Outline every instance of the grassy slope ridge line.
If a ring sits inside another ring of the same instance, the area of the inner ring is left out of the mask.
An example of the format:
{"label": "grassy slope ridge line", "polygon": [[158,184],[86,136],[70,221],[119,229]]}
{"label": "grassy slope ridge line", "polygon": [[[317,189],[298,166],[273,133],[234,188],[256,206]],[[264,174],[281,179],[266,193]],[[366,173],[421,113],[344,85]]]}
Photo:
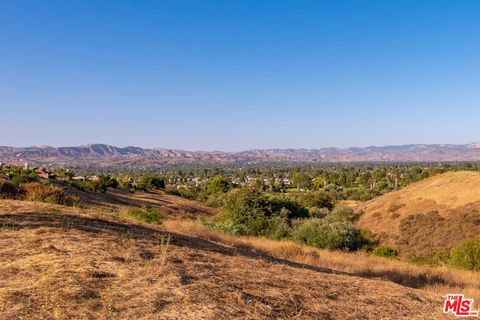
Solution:
{"label": "grassy slope ridge line", "polygon": [[357,224],[360,228],[369,230],[376,234],[381,241],[398,249],[404,253],[428,254],[435,251],[445,249],[449,250],[464,240],[479,237],[480,229],[480,173],[460,171],[462,172],[450,172],[434,176],[413,184],[399,191],[392,192],[357,206],[356,210],[362,214]]}

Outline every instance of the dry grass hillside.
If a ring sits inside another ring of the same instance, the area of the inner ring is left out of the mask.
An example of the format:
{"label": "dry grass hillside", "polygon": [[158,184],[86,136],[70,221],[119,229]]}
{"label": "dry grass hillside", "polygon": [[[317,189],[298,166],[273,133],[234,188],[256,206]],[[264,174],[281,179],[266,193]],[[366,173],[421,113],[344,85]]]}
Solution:
{"label": "dry grass hillside", "polygon": [[137,191],[133,193],[122,189],[110,189],[105,193],[88,193],[80,191],[73,191],[81,198],[83,203],[89,207],[97,208],[101,210],[121,210],[126,208],[151,206],[159,209],[171,218],[178,218],[182,219],[189,218],[209,217],[217,214],[217,209],[209,207],[197,201],[190,200],[169,194],[161,190],[141,191]]}
{"label": "dry grass hillside", "polygon": [[445,271],[403,266],[401,262],[317,250],[290,243],[256,238],[241,239],[216,233],[190,222],[167,220],[160,226],[127,221],[94,207],[76,208],[24,201],[0,200],[0,319],[233,319],[425,319],[438,318],[441,313],[441,295],[457,287],[473,294],[478,293],[479,280],[467,272],[463,277]]}
{"label": "dry grass hillside", "polygon": [[465,239],[479,237],[480,233],[480,173],[474,172],[447,172],[413,184],[397,192],[392,192],[357,206],[356,210],[361,214],[358,224],[360,228],[367,229],[373,232],[384,242],[396,247],[402,251],[408,253],[427,254],[439,250],[449,249]]}

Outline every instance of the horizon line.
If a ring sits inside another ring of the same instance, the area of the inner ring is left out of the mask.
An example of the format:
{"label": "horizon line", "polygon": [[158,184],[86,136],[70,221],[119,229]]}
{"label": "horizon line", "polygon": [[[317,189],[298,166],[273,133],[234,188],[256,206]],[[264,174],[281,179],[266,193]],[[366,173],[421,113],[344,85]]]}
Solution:
{"label": "horizon line", "polygon": [[0,147],[9,148],[15,148],[19,149],[26,148],[52,148],[56,149],[61,148],[69,148],[88,147],[98,145],[106,146],[124,149],[132,147],[135,148],[140,148],[146,150],[159,150],[163,149],[169,150],[191,152],[209,152],[234,153],[239,153],[259,150],[263,151],[272,150],[311,150],[334,149],[344,150],[353,149],[383,148],[394,147],[417,146],[465,146],[476,145],[480,146],[480,141],[474,141],[476,142],[464,143],[410,143],[400,144],[376,145],[372,145],[360,147],[359,146],[339,147],[330,146],[328,147],[315,147],[311,148],[303,147],[280,147],[258,148],[253,148],[234,151],[213,150],[201,149],[193,150],[170,147],[143,147],[132,145],[121,146],[105,143],[90,143],[78,145],[65,145],[59,146],[43,145],[21,146],[0,145]]}

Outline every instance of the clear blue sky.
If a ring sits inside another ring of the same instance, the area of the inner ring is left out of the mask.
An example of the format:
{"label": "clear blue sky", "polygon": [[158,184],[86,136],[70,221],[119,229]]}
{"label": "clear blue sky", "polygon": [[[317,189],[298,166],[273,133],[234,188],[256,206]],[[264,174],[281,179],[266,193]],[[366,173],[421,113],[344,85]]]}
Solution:
{"label": "clear blue sky", "polygon": [[172,147],[193,150],[236,150],[277,147],[338,147],[422,143],[469,143],[480,139],[480,1],[403,0],[387,1],[218,0],[124,1],[37,1],[5,1],[0,2],[0,145],[25,146],[43,144],[58,146],[98,142],[121,146]]}

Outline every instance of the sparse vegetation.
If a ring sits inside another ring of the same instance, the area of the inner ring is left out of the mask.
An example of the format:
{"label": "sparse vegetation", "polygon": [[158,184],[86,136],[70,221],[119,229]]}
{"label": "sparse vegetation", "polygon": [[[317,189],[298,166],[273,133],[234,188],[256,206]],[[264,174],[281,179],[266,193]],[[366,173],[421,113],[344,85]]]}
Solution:
{"label": "sparse vegetation", "polygon": [[39,180],[40,179],[36,176],[30,173],[31,174],[16,174],[11,177],[11,182],[18,187],[22,184],[27,183],[34,182],[38,182]]}
{"label": "sparse vegetation", "polygon": [[391,258],[393,257],[397,257],[398,256],[398,252],[396,249],[386,246],[378,246],[373,252],[373,253],[375,256]]}
{"label": "sparse vegetation", "polygon": [[451,256],[448,261],[451,266],[457,267],[475,271],[480,271],[480,240],[467,240],[452,250]]}
{"label": "sparse vegetation", "polygon": [[57,186],[49,185],[44,185],[40,183],[36,182],[31,182],[27,183],[21,184],[20,189],[21,197],[26,200],[33,201],[38,201],[56,204],[71,206],[80,205],[80,197],[73,195],[67,195],[63,188]]}
{"label": "sparse vegetation", "polygon": [[[274,194],[254,188],[238,188],[216,193],[225,197],[223,212],[213,222],[219,229],[248,237],[236,237],[192,224],[164,220],[163,207],[153,209],[148,207],[138,208],[128,207],[116,214],[133,222],[115,221],[111,211],[106,212],[99,221],[100,213],[91,209],[64,208],[79,215],[60,218],[54,223],[46,220],[45,225],[49,223],[59,232],[73,235],[75,239],[91,228],[95,235],[108,242],[113,233],[120,232],[121,245],[105,261],[114,261],[116,269],[139,259],[130,276],[137,272],[157,270],[154,277],[151,272],[144,280],[148,285],[164,283],[156,279],[170,272],[180,272],[169,279],[178,288],[184,288],[192,283],[197,286],[205,282],[203,267],[211,255],[217,255],[215,259],[221,259],[221,264],[216,260],[210,265],[219,267],[222,275],[228,274],[229,278],[215,276],[215,280],[226,279],[225,285],[239,282],[252,293],[252,287],[247,287],[252,280],[247,281],[243,272],[245,263],[256,268],[254,274],[257,278],[265,272],[265,278],[259,279],[256,285],[261,283],[262,296],[267,296],[270,304],[280,303],[277,296],[265,291],[272,279],[286,279],[283,273],[288,268],[295,268],[295,272],[290,273],[288,288],[298,296],[311,298],[307,283],[328,284],[336,293],[328,296],[343,299],[343,291],[353,292],[359,286],[350,286],[351,274],[356,275],[355,281],[362,286],[362,294],[371,289],[375,293],[379,288],[400,294],[390,299],[406,299],[408,306],[417,302],[416,313],[419,306],[425,306],[432,293],[439,297],[448,292],[463,292],[474,298],[480,297],[480,281],[478,274],[452,268],[415,265],[399,259],[384,259],[362,252],[344,253],[339,250],[320,250],[313,247],[351,251],[363,247],[366,235],[354,227],[355,216],[350,208],[338,202],[331,207],[305,207],[297,198],[298,192],[291,195]],[[160,256],[147,240],[149,231],[159,223],[163,224],[162,229],[172,233],[175,250],[189,250],[184,247],[194,245],[199,247],[188,253],[182,253],[169,259],[169,263],[162,264]],[[119,300],[103,287],[95,287],[95,295],[88,290],[80,294],[91,294],[89,300],[82,300],[87,311],[92,307],[90,301],[102,302],[103,307],[96,311],[119,316],[125,314],[119,306]],[[191,204],[193,202],[167,195],[162,191],[146,193],[133,193],[112,190],[107,194],[92,194],[88,196],[97,199],[111,199],[114,194],[122,195],[122,202],[130,197],[147,201],[153,197],[168,197]],[[86,277],[116,283],[116,277],[124,281],[125,273],[108,270],[87,270]],[[153,306],[153,310],[166,310],[166,300],[173,304],[178,300],[150,296],[137,290],[136,294]],[[22,210],[40,221],[39,204],[27,203],[32,209]],[[16,224],[9,220],[3,224],[5,232],[16,233]],[[134,310],[132,314],[146,316],[151,315],[148,308]],[[275,315],[280,317],[287,313],[268,311],[255,315]],[[311,306],[301,304],[304,311],[316,315]],[[388,248],[382,256],[389,256],[394,249]],[[138,225],[135,221],[148,222],[152,226]],[[44,227],[38,230],[24,232],[50,232]],[[122,249],[134,244],[137,251]],[[208,275],[217,274],[215,269],[209,268]],[[162,265],[161,270],[145,266]],[[227,259],[232,259],[231,266],[226,267]],[[399,283],[404,287],[393,286],[391,282]],[[209,287],[210,292],[215,291],[218,286]],[[280,301],[285,301],[285,290]],[[245,310],[250,310],[248,305],[242,305]],[[409,287],[424,290],[411,291]],[[87,218],[91,213],[96,218]],[[382,294],[381,302],[387,299]],[[61,244],[54,243],[61,250]],[[411,294],[418,294],[414,300]],[[373,310],[379,310],[376,303]],[[184,212],[191,209],[187,205]],[[50,213],[47,219],[53,219]],[[275,241],[266,238],[284,240]],[[296,303],[301,303],[289,296]]]}
{"label": "sparse vegetation", "polygon": [[159,177],[155,176],[146,175],[144,176],[140,176],[137,181],[137,185],[139,189],[145,190],[152,189],[164,189],[165,187],[165,183],[163,179]]}
{"label": "sparse vegetation", "polygon": [[149,207],[145,207],[141,208],[129,208],[125,210],[119,212],[119,216],[129,219],[148,223],[155,224],[160,224],[165,217],[164,213],[159,210],[155,208]]}
{"label": "sparse vegetation", "polygon": [[119,184],[117,180],[113,176],[100,175],[96,181],[69,181],[68,184],[74,187],[79,190],[86,192],[94,192],[105,193],[108,188],[116,188]]}
{"label": "sparse vegetation", "polygon": [[66,193],[63,187],[47,184],[43,184],[39,182],[19,182],[22,181],[29,181],[29,179],[18,179],[17,181],[18,185],[12,181],[0,178],[0,199],[19,199],[23,200],[45,202],[54,204],[58,204],[70,206],[75,206],[80,205],[80,199],[78,196]]}
{"label": "sparse vegetation", "polygon": [[[187,232],[189,237],[197,233],[196,241],[205,238],[221,245],[215,250],[224,251],[231,247],[235,254],[259,257],[268,261],[290,265],[301,264],[302,268],[346,272],[365,278],[385,279],[409,287],[426,290],[439,295],[454,290],[461,290],[475,297],[480,297],[480,281],[476,275],[456,268],[479,270],[477,258],[478,244],[466,243],[452,250],[432,251],[431,256],[419,255],[404,255],[401,247],[389,247],[381,245],[371,252],[371,248],[381,244],[374,234],[356,227],[358,216],[346,203],[356,206],[355,202],[339,201],[352,191],[318,178],[309,184],[304,173],[297,176],[300,188],[284,188],[275,184],[274,179],[267,179],[265,183],[258,180],[248,186],[240,186],[227,177],[217,175],[209,179],[207,183],[170,183],[161,191],[163,178],[153,174],[138,176],[125,174],[119,178],[111,175],[100,175],[98,181],[84,181],[72,180],[73,172],[66,171],[56,180],[37,179],[28,172],[17,172],[0,179],[0,193],[3,198],[22,199],[71,205],[76,202],[68,200],[70,192],[82,194],[68,187],[73,186],[92,194],[84,195],[95,205],[106,202],[103,212],[130,220],[126,225],[138,228],[141,221],[152,225],[141,228],[152,228],[161,223],[166,229],[173,224],[164,218],[168,216],[182,217],[186,215],[195,218],[204,207],[204,224],[222,232],[195,226]],[[436,212],[430,212],[405,219],[404,212],[409,209],[409,203],[386,202],[376,221],[395,215],[404,235],[411,235],[415,245],[435,231],[444,228],[442,217]],[[64,233],[75,229],[75,219],[67,218],[54,226],[61,225]],[[190,199],[202,201],[220,209],[216,211],[201,204],[171,196],[167,192]],[[142,259],[152,259],[151,249],[139,253]],[[168,205],[155,201],[153,197],[169,197]],[[14,229],[15,224],[9,221],[2,224],[5,230]],[[190,204],[181,209],[173,206],[178,200]],[[118,202],[112,209],[107,203],[117,197]],[[135,206],[125,206],[126,202],[134,198]],[[138,234],[126,234],[125,239],[136,238]],[[181,275],[181,281],[188,283],[192,280]],[[211,244],[201,243],[202,250],[208,248]],[[100,277],[109,277],[108,273],[99,273]],[[134,192],[136,188],[150,192]],[[462,219],[469,219],[470,215],[465,213]],[[115,306],[114,301],[104,301],[110,305]],[[163,308],[159,301],[154,308]],[[117,186],[106,194],[101,193]],[[65,208],[65,210],[80,210],[73,208]],[[209,219],[216,212],[221,213]],[[192,240],[182,241],[182,245]],[[349,251],[348,255],[339,251]],[[102,228],[109,228],[105,223]]]}
{"label": "sparse vegetation", "polygon": [[360,232],[354,225],[347,221],[329,221],[324,218],[322,219],[316,218],[307,219],[298,221],[294,224],[292,235],[292,239],[314,247],[326,249],[340,249],[346,251],[353,251],[362,247],[365,241],[362,237]]}
{"label": "sparse vegetation", "polygon": [[452,268],[444,266],[418,265],[399,259],[386,259],[360,251],[347,253],[337,250],[333,251],[319,249],[288,241],[278,241],[267,239],[263,237],[236,237],[226,234],[219,234],[215,231],[189,222],[172,221],[168,225],[173,229],[238,248],[246,248],[260,252],[264,252],[280,259],[284,259],[305,265],[318,267],[329,272],[347,273],[361,277],[380,278],[413,288],[421,289],[441,297],[450,292],[463,292],[476,299],[480,299],[480,273]]}
{"label": "sparse vegetation", "polygon": [[18,188],[15,184],[8,180],[0,178],[0,198],[5,199],[11,199],[16,197],[18,193]]}

